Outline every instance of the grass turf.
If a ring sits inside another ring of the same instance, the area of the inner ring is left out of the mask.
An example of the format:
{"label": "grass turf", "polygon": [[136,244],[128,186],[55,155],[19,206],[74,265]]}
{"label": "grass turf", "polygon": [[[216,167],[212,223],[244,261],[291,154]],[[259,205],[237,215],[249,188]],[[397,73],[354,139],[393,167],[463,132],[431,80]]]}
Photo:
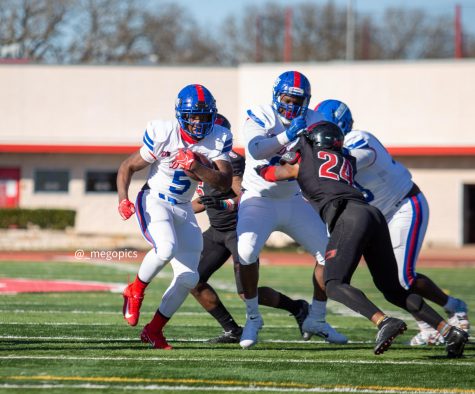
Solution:
{"label": "grass turf", "polygon": [[[220,334],[220,327],[190,296],[166,328],[165,333],[174,351],[158,351],[149,348],[138,340],[141,328],[151,317],[171,279],[171,272],[168,268],[157,277],[147,291],[138,327],[128,327],[121,316],[122,298],[120,294],[95,292],[87,293],[32,293],[0,296],[0,392],[78,392],[82,390],[88,393],[129,392],[240,392],[326,392],[441,393],[475,393],[475,347],[472,342],[467,346],[464,359],[446,360],[444,347],[411,347],[407,345],[417,326],[409,315],[386,302],[373,285],[366,268],[360,267],[355,274],[354,283],[384,310],[394,315],[405,318],[410,328],[383,356],[374,356],[372,352],[375,329],[368,321],[339,304],[329,301],[328,321],[351,339],[348,345],[326,344],[318,337],[309,342],[301,341],[295,320],[284,311],[261,307],[265,325],[260,334],[260,343],[252,350],[241,350],[239,345],[210,345],[205,340]],[[134,278],[138,265],[109,262],[102,264],[62,262],[42,263],[0,262],[0,277],[43,279],[61,279],[110,282],[126,282],[128,274]],[[273,287],[294,298],[311,298],[311,267],[261,266],[260,284]],[[475,268],[421,270],[443,288],[464,299],[469,305],[475,305],[474,287]],[[225,265],[211,280],[225,304],[239,323],[244,323],[245,313],[242,301],[235,294],[231,268]]]}

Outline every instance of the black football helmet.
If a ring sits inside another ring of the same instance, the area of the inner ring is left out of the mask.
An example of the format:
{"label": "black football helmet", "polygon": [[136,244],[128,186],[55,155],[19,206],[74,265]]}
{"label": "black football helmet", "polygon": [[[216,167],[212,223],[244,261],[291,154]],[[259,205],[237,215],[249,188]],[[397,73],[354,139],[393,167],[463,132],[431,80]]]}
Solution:
{"label": "black football helmet", "polygon": [[335,124],[331,122],[325,121],[321,121],[308,126],[304,134],[306,138],[312,142],[313,144],[326,149],[337,151],[342,151],[344,139],[344,135],[340,128]]}
{"label": "black football helmet", "polygon": [[215,124],[220,125],[230,130],[231,130],[231,125],[227,118],[223,115],[219,113],[216,114]]}

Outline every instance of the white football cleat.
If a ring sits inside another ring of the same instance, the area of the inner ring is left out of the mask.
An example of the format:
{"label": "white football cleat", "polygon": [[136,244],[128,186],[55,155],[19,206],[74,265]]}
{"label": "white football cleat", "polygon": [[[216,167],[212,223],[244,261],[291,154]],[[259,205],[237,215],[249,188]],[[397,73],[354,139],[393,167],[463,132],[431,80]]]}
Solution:
{"label": "white football cleat", "polygon": [[348,341],[347,337],[342,334],[338,332],[328,323],[324,321],[318,321],[308,317],[306,318],[302,326],[303,333],[303,339],[307,341],[314,335],[320,336],[330,343],[339,344],[346,344]]}
{"label": "white football cleat", "polygon": [[466,312],[455,312],[448,320],[449,324],[458,328],[468,333],[470,332],[470,323],[468,319],[468,316]]}
{"label": "white football cleat", "polygon": [[416,335],[411,339],[410,344],[412,346],[437,345],[444,344],[444,339],[438,331],[434,329],[428,330],[422,330]]}
{"label": "white football cleat", "polygon": [[253,316],[248,316],[245,324],[243,330],[240,341],[240,345],[243,349],[247,349],[253,346],[257,343],[258,337],[258,333],[264,324],[261,315],[251,315]]}

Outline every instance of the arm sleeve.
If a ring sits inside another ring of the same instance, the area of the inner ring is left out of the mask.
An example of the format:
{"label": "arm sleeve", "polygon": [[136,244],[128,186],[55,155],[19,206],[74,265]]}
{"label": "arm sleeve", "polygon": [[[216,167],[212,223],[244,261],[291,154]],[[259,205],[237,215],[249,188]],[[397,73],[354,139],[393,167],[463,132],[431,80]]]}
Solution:
{"label": "arm sleeve", "polygon": [[266,135],[266,130],[251,119],[247,119],[244,128],[244,136],[247,147],[247,152],[256,160],[262,160],[274,155],[282,149],[289,141],[286,135],[285,131],[275,136],[271,137]]}

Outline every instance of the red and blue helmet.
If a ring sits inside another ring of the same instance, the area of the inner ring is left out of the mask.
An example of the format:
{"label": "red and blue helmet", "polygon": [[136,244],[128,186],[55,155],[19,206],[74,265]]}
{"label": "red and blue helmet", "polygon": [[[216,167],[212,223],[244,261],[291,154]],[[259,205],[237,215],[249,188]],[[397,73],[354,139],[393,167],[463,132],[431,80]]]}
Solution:
{"label": "red and blue helmet", "polygon": [[[214,97],[208,89],[202,85],[198,84],[192,84],[184,87],[178,94],[175,106],[176,117],[183,131],[195,140],[201,140],[212,131],[215,122],[217,111],[216,103]],[[199,122],[192,122],[191,117],[195,115],[201,116]],[[193,125],[193,129],[191,132],[187,126]]]}
{"label": "red and blue helmet", "polygon": [[[288,120],[291,120],[301,115],[304,116],[308,108],[311,96],[311,86],[309,80],[301,73],[297,71],[288,71],[281,74],[276,80],[273,87],[273,99],[272,104],[275,110],[283,117]],[[282,95],[297,97],[302,99],[301,105],[293,104],[285,104],[281,102]]]}
{"label": "red and blue helmet", "polygon": [[216,124],[228,129],[229,130],[231,130],[231,125],[227,118],[223,115],[219,113],[216,114],[215,124]]}
{"label": "red and blue helmet", "polygon": [[316,111],[322,115],[326,121],[329,121],[339,126],[342,131],[345,135],[351,131],[353,126],[353,120],[351,112],[348,106],[344,103],[338,100],[329,99],[321,102],[315,107],[315,111]]}

